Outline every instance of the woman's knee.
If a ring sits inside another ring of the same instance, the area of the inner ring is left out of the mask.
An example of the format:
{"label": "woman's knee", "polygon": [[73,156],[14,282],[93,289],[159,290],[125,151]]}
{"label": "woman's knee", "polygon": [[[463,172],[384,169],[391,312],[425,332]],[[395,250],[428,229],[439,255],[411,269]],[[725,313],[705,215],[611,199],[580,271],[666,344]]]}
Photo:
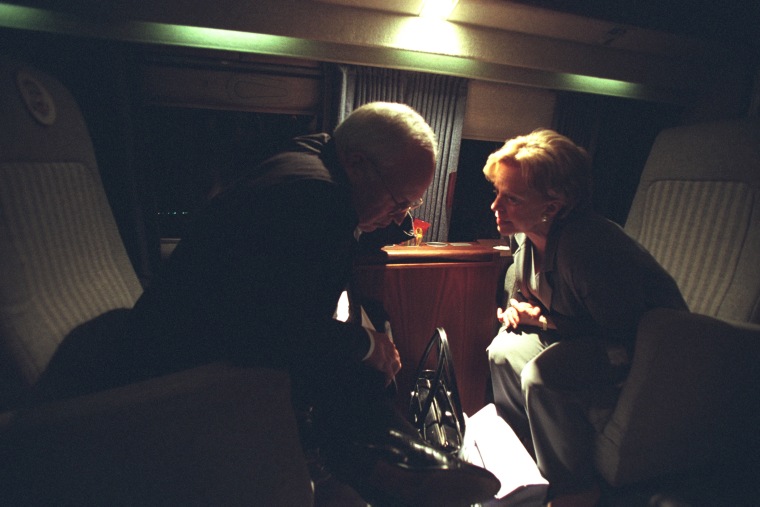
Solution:
{"label": "woman's knee", "polygon": [[501,366],[509,364],[509,358],[514,349],[514,341],[509,339],[511,334],[505,331],[502,331],[497,334],[487,348],[488,359],[490,366]]}
{"label": "woman's knee", "polygon": [[521,381],[523,392],[526,392],[531,389],[544,384],[543,376],[541,367],[541,363],[533,359],[526,364],[520,373]]}
{"label": "woman's knee", "polygon": [[610,366],[603,350],[597,344],[587,340],[575,340],[553,344],[535,358],[523,374],[529,376],[532,383],[539,383],[553,389],[572,391],[586,389],[591,387],[610,383]]}
{"label": "woman's knee", "polygon": [[527,363],[540,354],[544,347],[540,342],[535,335],[524,333],[516,333],[508,331],[501,331],[493,340],[487,349],[489,364],[492,372],[496,369],[509,368],[518,375],[521,373]]}

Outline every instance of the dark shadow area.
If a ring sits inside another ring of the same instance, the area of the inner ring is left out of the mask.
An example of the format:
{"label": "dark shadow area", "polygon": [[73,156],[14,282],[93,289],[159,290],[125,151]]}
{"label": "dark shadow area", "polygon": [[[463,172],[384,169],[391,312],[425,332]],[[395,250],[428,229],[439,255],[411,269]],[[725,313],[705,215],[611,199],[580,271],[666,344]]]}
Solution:
{"label": "dark shadow area", "polygon": [[[75,328],[62,341],[46,368],[33,388],[26,403],[31,405],[74,397],[128,384],[131,379],[126,372],[119,371],[114,365],[125,364],[124,355],[129,354],[130,350],[125,350],[126,342],[122,337],[126,331],[129,309],[116,309],[107,312]],[[132,354],[140,352],[132,350]]]}
{"label": "dark shadow area", "polygon": [[486,180],[482,170],[488,156],[499,148],[503,143],[487,141],[480,141],[464,139],[461,143],[451,221],[448,240],[455,242],[461,241],[465,242],[480,239],[498,239],[499,235],[490,206],[494,197],[492,184]]}

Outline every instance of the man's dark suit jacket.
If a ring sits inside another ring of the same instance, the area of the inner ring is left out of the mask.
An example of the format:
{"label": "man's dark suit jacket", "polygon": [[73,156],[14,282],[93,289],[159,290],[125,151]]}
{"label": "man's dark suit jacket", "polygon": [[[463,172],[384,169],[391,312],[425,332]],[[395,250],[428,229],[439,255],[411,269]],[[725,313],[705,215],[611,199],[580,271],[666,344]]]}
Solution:
{"label": "man's dark suit jacket", "polygon": [[349,281],[357,245],[354,233],[358,220],[352,205],[347,177],[338,163],[330,138],[324,134],[295,139],[293,148],[269,159],[216,198],[199,214],[154,284],[146,290],[131,313],[127,339],[130,350],[120,365],[137,377],[153,376],[217,360],[229,360],[245,365],[318,370],[361,359],[369,348],[369,338],[360,326],[338,322],[332,319],[341,292]]}

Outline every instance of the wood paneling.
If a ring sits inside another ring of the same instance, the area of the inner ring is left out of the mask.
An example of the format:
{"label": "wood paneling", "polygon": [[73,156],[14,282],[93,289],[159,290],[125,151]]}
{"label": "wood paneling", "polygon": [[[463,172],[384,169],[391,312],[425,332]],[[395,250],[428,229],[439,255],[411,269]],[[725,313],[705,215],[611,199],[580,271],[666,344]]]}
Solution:
{"label": "wood paneling", "polygon": [[496,303],[495,297],[499,274],[508,258],[502,257],[489,245],[472,247],[470,259],[455,247],[450,247],[452,255],[460,260],[451,261],[446,258],[446,247],[435,250],[436,258],[427,257],[424,249],[413,252],[414,247],[407,247],[407,253],[399,255],[399,247],[385,248],[394,251],[394,257],[388,257],[385,264],[370,264],[357,266],[357,288],[364,297],[381,302],[390,317],[395,341],[404,364],[397,378],[399,387],[398,406],[405,409],[408,404],[410,390],[419,359],[436,327],[443,327],[447,332],[456,366],[456,372],[464,411],[471,415],[485,404],[488,370],[486,348],[494,334]]}

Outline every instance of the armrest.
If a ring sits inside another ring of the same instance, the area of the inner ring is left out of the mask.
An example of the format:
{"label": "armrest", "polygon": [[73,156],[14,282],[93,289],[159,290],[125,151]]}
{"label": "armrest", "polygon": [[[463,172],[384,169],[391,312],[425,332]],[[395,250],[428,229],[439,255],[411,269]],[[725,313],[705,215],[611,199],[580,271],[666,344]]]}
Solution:
{"label": "armrest", "polygon": [[611,417],[596,439],[595,458],[599,472],[611,485],[621,485],[673,472],[678,472],[740,454],[756,430],[760,406],[757,395],[760,379],[756,365],[760,354],[760,326],[748,324],[733,324],[702,315],[666,309],[656,309],[645,315],[639,326],[632,367]]}
{"label": "armrest", "polygon": [[265,369],[246,369],[214,364],[136,384],[74,399],[52,403],[24,411],[3,414],[0,420],[0,481],[6,485],[16,484],[8,505],[28,504],[86,505],[312,505],[312,493],[308,469],[301,449],[295,417],[291,404],[289,377],[285,372]]}

